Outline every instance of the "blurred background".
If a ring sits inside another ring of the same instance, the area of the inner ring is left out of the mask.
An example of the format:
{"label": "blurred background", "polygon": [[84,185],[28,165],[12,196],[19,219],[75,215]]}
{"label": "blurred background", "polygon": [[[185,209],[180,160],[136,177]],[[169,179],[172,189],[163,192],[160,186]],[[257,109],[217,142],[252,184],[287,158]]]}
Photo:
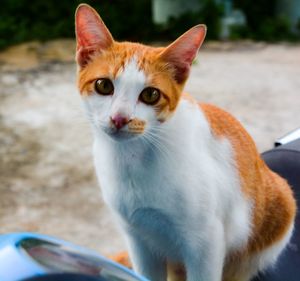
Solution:
{"label": "blurred background", "polygon": [[[76,77],[74,27],[74,12],[80,1],[70,0],[50,1],[1,0],[0,21],[0,233],[19,231],[30,231],[54,235],[97,250],[104,254],[111,254],[124,249],[124,244],[111,215],[103,203],[93,168],[91,151],[92,138],[89,126],[83,115],[80,104],[80,98],[76,88]],[[98,11],[116,40],[136,41],[157,45],[166,45],[195,24],[204,23],[208,26],[207,39],[193,67],[186,89],[200,101],[212,103],[224,108],[238,118],[254,138],[260,152],[271,148],[274,140],[300,125],[300,0],[263,0],[255,2],[251,0],[114,0],[85,1]]]}

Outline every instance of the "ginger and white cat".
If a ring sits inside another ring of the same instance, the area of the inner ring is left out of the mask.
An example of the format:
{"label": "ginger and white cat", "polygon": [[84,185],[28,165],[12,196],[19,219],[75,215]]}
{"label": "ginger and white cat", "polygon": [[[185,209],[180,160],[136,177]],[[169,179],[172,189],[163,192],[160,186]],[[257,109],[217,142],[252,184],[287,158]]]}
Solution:
{"label": "ginger and white cat", "polygon": [[259,271],[273,264],[288,242],[291,236],[296,208],[292,192],[286,181],[270,170],[261,158],[252,139],[238,121],[226,112],[212,105],[200,104],[190,96],[182,92],[193,60],[205,37],[206,28],[203,24],[193,27],[166,48],[157,48],[129,42],[116,42],[99,16],[90,6],[83,4],[77,8],[76,17],[78,83],[84,106],[94,132],[94,158],[96,170],[105,201],[115,213],[127,239],[130,257],[136,271],[153,281],[179,280],[198,281],[247,281]]}

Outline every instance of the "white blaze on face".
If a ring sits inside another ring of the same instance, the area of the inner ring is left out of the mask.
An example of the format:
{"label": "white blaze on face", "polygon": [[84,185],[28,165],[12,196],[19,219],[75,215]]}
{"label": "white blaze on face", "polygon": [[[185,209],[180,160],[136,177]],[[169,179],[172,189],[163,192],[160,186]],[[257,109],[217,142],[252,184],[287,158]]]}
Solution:
{"label": "white blaze on face", "polygon": [[[145,122],[146,126],[144,127],[148,127],[157,123],[156,113],[154,107],[150,106],[138,101],[140,94],[145,87],[147,87],[147,77],[143,70],[139,69],[136,57],[131,57],[122,69],[121,68],[117,74],[115,79],[111,80],[114,86],[114,91],[113,95],[103,96],[95,92],[83,98],[83,104],[88,117],[96,128],[100,130],[111,127],[111,119],[119,115],[128,119],[132,119],[136,118]],[[107,76],[111,76],[109,72]]]}
{"label": "white blaze on face", "polygon": [[118,115],[118,114],[132,119],[134,113],[137,102],[139,95],[146,86],[146,77],[144,72],[138,68],[137,59],[133,56],[125,65],[123,69],[121,69],[117,75],[116,79],[113,81],[114,85],[114,94],[112,98],[111,113],[111,117]]}

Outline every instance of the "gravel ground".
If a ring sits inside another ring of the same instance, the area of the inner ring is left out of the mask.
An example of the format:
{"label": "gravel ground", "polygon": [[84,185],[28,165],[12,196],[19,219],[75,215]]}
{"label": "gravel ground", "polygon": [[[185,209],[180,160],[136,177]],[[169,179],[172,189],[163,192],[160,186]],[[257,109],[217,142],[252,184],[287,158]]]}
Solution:
{"label": "gravel ground", "polygon": [[[124,243],[113,221],[108,209],[104,206],[94,173],[91,154],[92,139],[89,126],[82,113],[75,79],[76,69],[73,59],[74,42],[69,40],[60,40],[42,44],[36,42],[14,47],[0,54],[0,232],[30,231],[54,235],[94,249],[104,254],[110,254],[124,248]],[[260,151],[270,148],[275,139],[300,125],[300,45],[270,45],[244,42],[242,43],[210,43],[205,46],[193,68],[186,90],[202,101],[212,103],[224,108],[233,114],[243,123],[255,140]]]}

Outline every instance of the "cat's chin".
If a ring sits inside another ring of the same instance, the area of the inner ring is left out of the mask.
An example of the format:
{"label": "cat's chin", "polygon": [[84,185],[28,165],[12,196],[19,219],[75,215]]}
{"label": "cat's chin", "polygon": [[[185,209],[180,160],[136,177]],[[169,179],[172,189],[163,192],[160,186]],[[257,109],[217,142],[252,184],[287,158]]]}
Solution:
{"label": "cat's chin", "polygon": [[134,134],[127,131],[119,130],[120,131],[105,130],[106,135],[107,135],[113,140],[119,142],[126,141],[130,141],[136,139],[141,135],[139,134]]}

